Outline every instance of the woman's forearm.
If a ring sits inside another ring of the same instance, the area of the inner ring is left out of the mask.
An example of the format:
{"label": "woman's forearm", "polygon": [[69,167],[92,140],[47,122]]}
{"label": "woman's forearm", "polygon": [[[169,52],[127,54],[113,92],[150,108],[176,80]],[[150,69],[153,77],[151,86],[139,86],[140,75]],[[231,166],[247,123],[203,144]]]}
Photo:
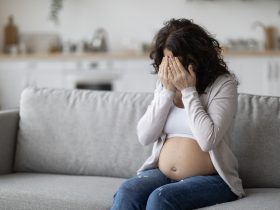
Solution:
{"label": "woman's forearm", "polygon": [[220,87],[220,90],[216,96],[212,100],[209,104],[208,108],[206,112],[202,105],[197,92],[194,88],[188,88],[182,91],[182,98],[188,118],[188,121],[193,132],[195,138],[197,139],[198,143],[203,151],[208,151],[214,148],[220,141],[227,130],[230,126],[236,112],[237,106],[237,93],[236,86],[233,81],[228,81]]}
{"label": "woman's forearm", "polygon": [[154,93],[154,97],[151,103],[148,107],[145,113],[139,121],[137,125],[137,133],[139,141],[141,144],[146,145],[150,144],[154,142],[158,139],[161,134],[168,114],[171,106],[173,102],[173,98],[175,93],[166,89],[162,87],[161,88],[159,83]]}

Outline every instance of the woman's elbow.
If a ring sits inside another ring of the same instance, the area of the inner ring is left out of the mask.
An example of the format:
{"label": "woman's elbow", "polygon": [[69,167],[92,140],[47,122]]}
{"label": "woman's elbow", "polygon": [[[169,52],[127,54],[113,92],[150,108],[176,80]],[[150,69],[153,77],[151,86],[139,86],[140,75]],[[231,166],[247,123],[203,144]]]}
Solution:
{"label": "woman's elbow", "polygon": [[211,142],[213,141],[209,140],[206,140],[208,141],[202,140],[204,141],[197,141],[201,150],[204,152],[208,152],[213,149],[213,144]]}
{"label": "woman's elbow", "polygon": [[146,135],[142,135],[138,134],[138,141],[139,141],[141,145],[145,146],[149,144],[148,137],[147,139]]}
{"label": "woman's elbow", "polygon": [[197,141],[200,147],[203,152],[208,152],[213,149],[213,148],[216,143],[215,143],[217,139],[217,137],[216,133],[213,128],[213,130],[211,132],[207,133],[204,134],[206,135],[203,135],[197,136]]}
{"label": "woman's elbow", "polygon": [[142,131],[144,130],[139,125],[138,123],[137,129],[137,133],[138,141],[139,141],[141,145],[145,146],[149,144],[148,137],[146,133]]}
{"label": "woman's elbow", "polygon": [[145,131],[144,133],[145,129],[144,130],[141,122],[140,120],[139,123],[137,125],[137,134],[138,140],[140,143],[141,144],[144,146],[145,146],[149,144],[148,140],[148,136],[147,135]]}
{"label": "woman's elbow", "polygon": [[200,146],[201,150],[204,152],[210,152],[208,151],[212,150],[212,146],[209,144],[203,144],[201,145]]}

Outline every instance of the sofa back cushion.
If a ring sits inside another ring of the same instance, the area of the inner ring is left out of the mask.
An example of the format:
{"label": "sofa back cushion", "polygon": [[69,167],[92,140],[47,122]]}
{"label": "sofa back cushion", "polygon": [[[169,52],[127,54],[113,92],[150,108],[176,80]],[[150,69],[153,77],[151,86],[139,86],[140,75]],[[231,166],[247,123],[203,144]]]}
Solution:
{"label": "sofa back cushion", "polygon": [[[138,143],[136,132],[137,122],[144,113],[153,96],[151,93],[129,93],[94,91],[55,89],[44,88],[38,89],[27,88],[22,94],[20,108],[20,122],[15,164],[15,170],[23,172],[36,172],[57,173],[81,175],[94,175],[120,177],[126,178],[135,175],[138,168],[150,154],[151,146],[144,147]],[[280,97],[258,96],[246,94],[238,94],[238,108],[233,131],[232,148],[239,161],[239,171],[245,187],[280,187]]]}
{"label": "sofa back cushion", "polygon": [[127,177],[133,176],[151,151],[151,146],[143,147],[138,141],[136,131],[136,126],[138,121],[145,111],[152,98],[152,94],[138,93],[127,93],[98,91],[76,90],[41,88],[26,88],[21,95],[20,110],[20,116],[19,131],[14,169],[18,172],[29,172],[56,173],[82,175],[94,175],[98,176]]}
{"label": "sofa back cushion", "polygon": [[238,159],[239,165],[239,172],[242,179],[244,187],[280,187],[280,110],[280,97],[261,96],[245,94],[239,94],[238,99],[238,109],[235,121],[233,136],[233,143],[232,148]]}

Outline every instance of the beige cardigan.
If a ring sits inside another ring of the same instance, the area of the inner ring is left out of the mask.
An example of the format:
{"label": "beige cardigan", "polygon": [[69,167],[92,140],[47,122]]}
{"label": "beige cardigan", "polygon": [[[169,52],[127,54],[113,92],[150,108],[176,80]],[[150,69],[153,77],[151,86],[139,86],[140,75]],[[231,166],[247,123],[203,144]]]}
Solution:
{"label": "beige cardigan", "polygon": [[[235,194],[240,198],[245,195],[242,185],[242,182],[238,174],[238,162],[230,147],[230,143],[232,140],[231,135],[235,114],[237,110],[237,82],[232,75],[223,75],[218,77],[214,83],[205,90],[206,93],[199,96],[195,87],[189,87],[181,91],[182,93],[182,99],[190,127],[194,136],[202,150],[209,153],[213,164],[218,173],[228,185]],[[173,102],[173,98],[175,93],[164,88],[158,80],[154,93],[154,97],[151,103],[148,107],[145,113],[139,121],[137,127],[137,134],[141,144],[146,145],[154,143],[151,155],[138,170],[138,174],[142,171],[149,169],[156,168],[160,152],[165,140],[166,136],[163,132],[163,128],[165,124],[168,114]]]}

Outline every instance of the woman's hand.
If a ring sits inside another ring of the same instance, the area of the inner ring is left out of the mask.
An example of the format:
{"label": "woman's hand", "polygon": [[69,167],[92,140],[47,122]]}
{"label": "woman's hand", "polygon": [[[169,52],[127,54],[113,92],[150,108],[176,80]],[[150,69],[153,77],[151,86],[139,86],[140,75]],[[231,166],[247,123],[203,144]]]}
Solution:
{"label": "woman's hand", "polygon": [[170,68],[169,73],[171,76],[171,78],[172,82],[176,89],[180,90],[180,91],[188,87],[195,87],[196,83],[196,76],[193,70],[193,65],[191,64],[188,65],[188,71],[186,71],[186,70],[177,57],[172,57],[168,59],[168,61]]}
{"label": "woman's hand", "polygon": [[170,67],[168,63],[167,57],[163,57],[162,61],[159,67],[159,74],[158,72],[159,78],[163,86],[167,89],[172,91],[176,91],[174,90],[176,89],[172,82],[170,71],[168,71],[168,67],[170,70]]}

